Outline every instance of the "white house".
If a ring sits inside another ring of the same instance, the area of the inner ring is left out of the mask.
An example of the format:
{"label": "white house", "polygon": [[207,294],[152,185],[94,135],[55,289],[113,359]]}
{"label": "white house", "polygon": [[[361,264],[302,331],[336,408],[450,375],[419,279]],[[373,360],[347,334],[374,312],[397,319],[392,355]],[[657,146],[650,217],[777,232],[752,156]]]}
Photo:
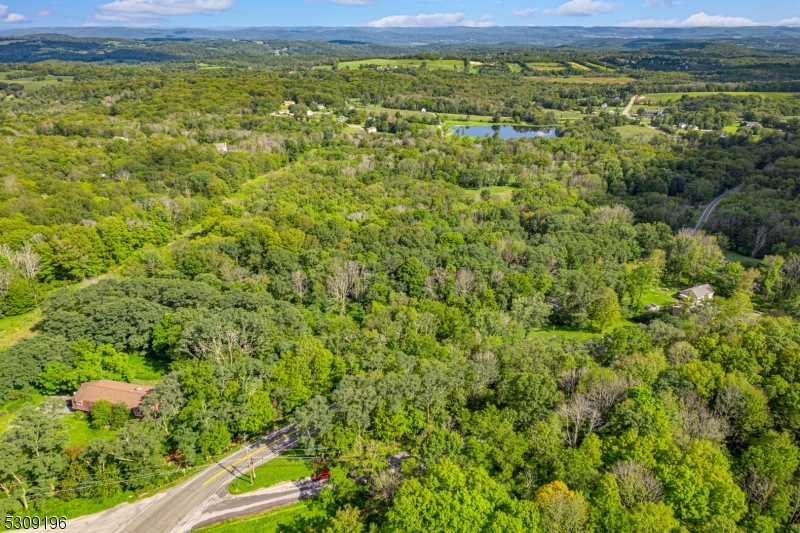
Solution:
{"label": "white house", "polygon": [[691,303],[692,307],[703,301],[713,299],[714,291],[709,284],[702,284],[680,291],[678,294],[680,299],[686,300]]}
{"label": "white house", "polygon": [[370,127],[368,127],[364,130],[368,133],[375,133],[377,132],[377,128],[372,126]]}
{"label": "white house", "polygon": [[286,106],[295,105],[295,101],[289,100],[287,100],[283,102],[283,105]]}
{"label": "white house", "polygon": [[314,114],[315,113],[311,110],[307,110],[306,113],[307,116],[313,116]]}
{"label": "white house", "polygon": [[321,104],[317,104],[317,109],[319,110],[323,110],[325,109],[325,105]]}

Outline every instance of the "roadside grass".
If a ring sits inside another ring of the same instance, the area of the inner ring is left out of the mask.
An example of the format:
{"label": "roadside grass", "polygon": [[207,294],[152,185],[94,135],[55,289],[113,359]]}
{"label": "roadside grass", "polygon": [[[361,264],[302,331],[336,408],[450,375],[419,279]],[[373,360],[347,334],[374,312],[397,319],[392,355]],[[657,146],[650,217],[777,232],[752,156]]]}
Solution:
{"label": "roadside grass", "polygon": [[646,127],[631,125],[627,125],[623,126],[619,126],[612,128],[618,132],[625,141],[630,141],[642,143],[648,142],[659,135],[665,135],[665,133]]}
{"label": "roadside grass", "polygon": [[762,97],[783,98],[788,98],[800,94],[791,92],[753,92],[745,91],[739,92],[722,91],[718,92],[690,92],[668,93],[656,93],[644,95],[644,99],[653,102],[657,102],[661,103],[680,100],[685,95],[692,97],[713,96],[711,95],[723,94],[737,96],[742,96],[757,95]]}
{"label": "roadside grass", "polygon": [[723,253],[726,258],[732,261],[740,263],[744,266],[748,268],[756,268],[764,261],[761,259],[755,259],[738,253],[734,251],[728,250],[723,250]]}
{"label": "roadside grass", "polygon": [[41,500],[37,504],[36,509],[31,509],[27,514],[30,516],[66,516],[68,520],[74,518],[100,512],[114,507],[122,503],[127,502],[132,503],[136,501],[136,493],[129,491],[125,491],[109,497],[100,499],[92,498],[76,498],[66,501],[53,497]]}
{"label": "roadside grass", "polygon": [[333,514],[321,504],[313,499],[309,499],[293,504],[274,509],[258,515],[228,520],[220,523],[196,530],[203,533],[304,533],[308,531],[321,531],[326,527],[327,518]]}
{"label": "roadside grass", "polygon": [[287,481],[293,481],[309,477],[315,472],[309,461],[304,458],[291,456],[301,452],[289,452],[255,468],[255,477],[254,484],[250,485],[249,474],[243,475],[234,480],[228,487],[229,494],[241,494],[268,487]]}
{"label": "roadside grass", "polygon": [[116,435],[117,431],[108,429],[98,429],[92,428],[89,422],[89,417],[82,412],[77,411],[66,415],[62,419],[67,428],[69,436],[69,441],[68,446],[83,446],[96,439],[112,440]]}
{"label": "roadside grass", "polygon": [[22,315],[5,317],[0,320],[0,350],[8,347],[14,344],[20,339],[33,336],[32,328],[41,320],[42,316],[41,312],[38,308],[35,310]]}

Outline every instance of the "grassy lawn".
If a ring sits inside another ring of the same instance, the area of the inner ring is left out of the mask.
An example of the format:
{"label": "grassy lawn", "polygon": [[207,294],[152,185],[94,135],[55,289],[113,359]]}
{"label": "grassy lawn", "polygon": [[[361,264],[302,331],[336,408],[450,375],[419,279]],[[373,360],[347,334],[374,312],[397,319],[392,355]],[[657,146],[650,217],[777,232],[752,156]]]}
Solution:
{"label": "grassy lawn", "polygon": [[138,384],[147,385],[154,385],[168,370],[168,362],[163,360],[145,356],[138,354],[129,354],[129,363],[133,368],[135,372],[133,381]]}
{"label": "grassy lawn", "polygon": [[677,93],[657,93],[644,95],[646,100],[654,102],[667,102],[680,100],[685,94],[691,97],[699,97],[720,94],[739,96],[758,95],[762,97],[785,98],[792,97],[799,93],[785,92],[727,92],[699,92]]}
{"label": "grassy lawn", "polygon": [[112,440],[116,436],[116,431],[107,429],[95,429],[90,426],[88,416],[81,412],[75,412],[66,415],[62,419],[68,430],[69,436],[69,446],[83,446],[96,439]]}
{"label": "grassy lawn", "polygon": [[65,516],[69,519],[95,513],[109,509],[121,503],[126,502],[132,503],[137,500],[135,493],[126,491],[109,498],[102,499],[86,498],[76,498],[72,500],[66,501],[51,497],[39,502],[37,509],[31,509],[30,516]]}
{"label": "grassy lawn", "polygon": [[660,135],[664,135],[664,133],[647,127],[628,125],[615,127],[613,128],[622,135],[623,140],[643,143],[648,142],[655,137]]}
{"label": "grassy lawn", "polygon": [[329,515],[325,508],[311,499],[282,507],[254,516],[233,519],[197,530],[199,533],[298,533],[310,531],[323,531]]}
{"label": "grassy lawn", "polygon": [[0,320],[0,350],[9,347],[21,339],[35,335],[31,330],[33,326],[41,320],[41,311],[38,309],[22,315],[5,317]]}
{"label": "grassy lawn", "polygon": [[723,132],[730,133],[737,133],[739,129],[740,126],[737,124],[733,124],[731,125],[725,126],[722,130]]}
{"label": "grassy lawn", "polygon": [[672,295],[676,293],[678,289],[652,288],[644,291],[642,297],[642,307],[651,304],[656,304],[662,307],[672,305],[678,302]]}
{"label": "grassy lawn", "polygon": [[599,337],[599,334],[588,328],[580,330],[563,326],[552,326],[533,330],[529,334],[529,336],[550,339],[558,338],[571,340],[584,341]]}
{"label": "grassy lawn", "polygon": [[726,258],[732,261],[741,263],[744,266],[748,268],[755,268],[759,266],[763,261],[762,259],[755,259],[738,253],[733,251],[727,250],[723,250],[723,253]]}
{"label": "grassy lawn", "polygon": [[522,71],[522,69],[518,64],[514,63],[508,63],[507,65],[511,71],[511,72],[518,73]]}
{"label": "grassy lawn", "polygon": [[241,476],[233,481],[228,488],[230,494],[240,494],[275,485],[287,481],[293,481],[312,476],[314,471],[311,464],[307,460],[298,458],[292,458],[290,454],[285,454],[257,467],[255,471],[255,480],[252,486],[248,475]]}

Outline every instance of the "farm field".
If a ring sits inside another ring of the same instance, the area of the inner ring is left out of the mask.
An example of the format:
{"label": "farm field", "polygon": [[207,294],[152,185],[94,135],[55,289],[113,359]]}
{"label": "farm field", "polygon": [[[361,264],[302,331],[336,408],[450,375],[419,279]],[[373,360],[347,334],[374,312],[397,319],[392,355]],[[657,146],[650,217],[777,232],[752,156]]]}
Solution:
{"label": "farm field", "polygon": [[23,86],[27,90],[37,90],[46,86],[62,83],[71,83],[75,77],[72,76],[61,76],[45,75],[42,80],[34,80],[33,76],[16,79],[7,79],[9,72],[0,72],[0,82],[17,83]]}
{"label": "farm field", "polygon": [[364,65],[372,65],[390,67],[404,67],[417,68],[421,66],[423,62],[426,63],[426,68],[444,70],[459,70],[463,68],[463,61],[459,60],[431,60],[425,61],[417,59],[393,59],[374,58],[370,59],[342,62],[338,63],[338,70],[349,69],[357,69]]}
{"label": "farm field", "polygon": [[666,135],[662,132],[648,127],[630,125],[620,126],[612,128],[616,131],[619,132],[623,139],[638,142],[648,142],[656,136]]}
{"label": "farm field", "polygon": [[552,71],[563,70],[567,67],[560,63],[550,62],[531,62],[526,64],[529,68],[533,70],[546,71]]}
{"label": "farm field", "polygon": [[585,70],[587,71],[591,69],[579,63],[573,62],[568,62],[570,66],[571,66],[576,69],[581,70]]}
{"label": "farm field", "polygon": [[757,95],[763,97],[784,98],[788,98],[799,95],[800,93],[784,92],[733,92],[727,91],[725,92],[691,92],[669,93],[657,93],[644,95],[644,99],[640,101],[647,101],[657,103],[662,103],[679,100],[685,95],[692,97],[710,96],[720,94],[739,96],[744,96]]}

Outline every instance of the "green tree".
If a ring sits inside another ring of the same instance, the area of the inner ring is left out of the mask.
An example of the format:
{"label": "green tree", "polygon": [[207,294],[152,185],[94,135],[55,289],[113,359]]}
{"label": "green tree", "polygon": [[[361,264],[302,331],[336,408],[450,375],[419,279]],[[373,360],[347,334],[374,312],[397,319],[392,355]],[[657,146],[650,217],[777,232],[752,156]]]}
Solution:
{"label": "green tree", "polygon": [[113,406],[108,400],[100,399],[93,404],[90,411],[92,428],[101,429],[111,425],[113,414]]}
{"label": "green tree", "polygon": [[600,296],[593,302],[589,317],[597,324],[599,333],[604,333],[606,329],[619,323],[621,319],[621,312],[618,299],[616,294],[610,287],[606,287],[601,290]]}

